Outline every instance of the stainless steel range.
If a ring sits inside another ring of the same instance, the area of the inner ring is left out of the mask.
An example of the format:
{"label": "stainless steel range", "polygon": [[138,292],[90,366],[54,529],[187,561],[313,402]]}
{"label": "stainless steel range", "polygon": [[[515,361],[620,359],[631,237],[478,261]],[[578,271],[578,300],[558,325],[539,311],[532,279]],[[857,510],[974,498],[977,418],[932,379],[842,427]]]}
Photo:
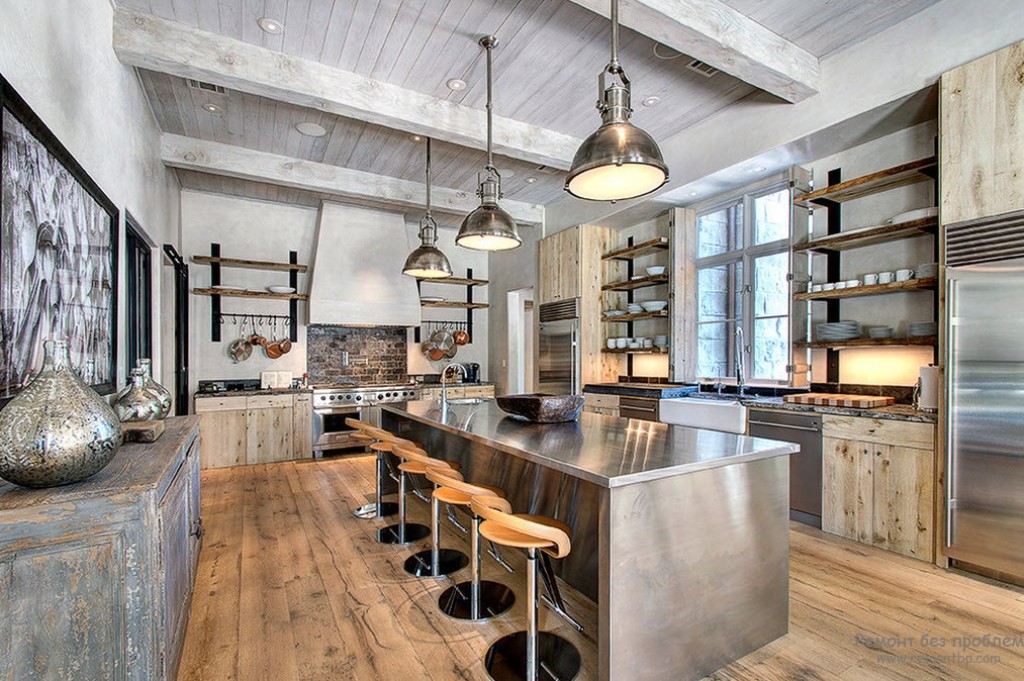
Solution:
{"label": "stainless steel range", "polygon": [[414,384],[389,384],[379,385],[337,384],[313,386],[313,443],[314,457],[319,458],[325,455],[363,446],[362,442],[352,439],[354,429],[345,424],[345,418],[354,418],[380,426],[380,411],[375,405],[386,403],[420,399],[420,388]]}

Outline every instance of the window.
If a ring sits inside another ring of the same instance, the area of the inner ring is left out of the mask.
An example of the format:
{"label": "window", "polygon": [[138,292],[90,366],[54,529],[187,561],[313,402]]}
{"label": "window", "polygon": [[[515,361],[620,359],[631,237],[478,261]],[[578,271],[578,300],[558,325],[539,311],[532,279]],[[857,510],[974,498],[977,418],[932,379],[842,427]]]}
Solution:
{"label": "window", "polygon": [[788,187],[777,185],[770,189],[743,195],[697,215],[697,371],[699,377],[717,379],[736,376],[738,343],[742,337],[744,381],[788,382],[789,344],[789,294],[790,192]]}
{"label": "window", "polygon": [[126,214],[125,248],[126,276],[126,322],[127,328],[126,377],[139,358],[152,358],[152,298],[151,249],[142,236],[141,230],[131,215]]}

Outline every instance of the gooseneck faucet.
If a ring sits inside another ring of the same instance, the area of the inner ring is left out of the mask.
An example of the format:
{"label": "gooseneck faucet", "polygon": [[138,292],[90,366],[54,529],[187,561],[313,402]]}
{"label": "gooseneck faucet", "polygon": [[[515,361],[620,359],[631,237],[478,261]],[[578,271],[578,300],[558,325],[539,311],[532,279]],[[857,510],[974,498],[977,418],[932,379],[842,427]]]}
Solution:
{"label": "gooseneck faucet", "polygon": [[460,371],[464,380],[467,379],[467,369],[462,363],[450,362],[442,369],[440,381],[442,390],[441,395],[441,402],[442,406],[447,406],[448,402],[447,395],[447,387],[448,383],[444,380],[450,368],[454,371]]}
{"label": "gooseneck faucet", "polygon": [[737,385],[737,393],[741,398],[744,394],[744,359],[743,361],[744,346],[743,331],[741,326],[737,326],[735,333],[735,369]]}

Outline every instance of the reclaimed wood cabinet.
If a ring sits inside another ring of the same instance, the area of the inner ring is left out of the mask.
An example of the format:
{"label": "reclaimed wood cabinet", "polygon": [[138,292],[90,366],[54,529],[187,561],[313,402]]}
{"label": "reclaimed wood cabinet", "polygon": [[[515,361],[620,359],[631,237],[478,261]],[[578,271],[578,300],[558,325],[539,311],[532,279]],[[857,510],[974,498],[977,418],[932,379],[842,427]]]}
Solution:
{"label": "reclaimed wood cabinet", "polygon": [[246,427],[247,435],[246,464],[262,464],[292,459],[293,395],[266,395],[247,398]]}
{"label": "reclaimed wood cabinet", "polygon": [[575,298],[579,296],[580,256],[579,228],[571,228],[556,233],[541,240],[539,244],[537,302],[539,304]]}
{"label": "reclaimed wood cabinet", "polygon": [[954,224],[1024,210],[1024,78],[1024,42],[1019,42],[943,74],[940,80],[940,178],[941,216],[943,224]]}
{"label": "reclaimed wood cabinet", "polygon": [[308,458],[312,457],[312,408],[311,393],[301,392],[294,394],[201,397],[195,400],[195,411],[201,417],[202,468],[214,468]]}
{"label": "reclaimed wood cabinet", "polygon": [[823,415],[823,502],[822,529],[850,539],[927,561],[934,559],[935,456],[933,424],[829,415]]}
{"label": "reclaimed wood cabinet", "polygon": [[197,416],[168,418],[166,431],[157,443],[124,445],[107,467],[86,481],[57,488],[31,490],[0,481],[0,646],[0,670],[5,679],[175,679],[184,636],[201,538],[198,479],[199,461]]}
{"label": "reclaimed wood cabinet", "polygon": [[312,393],[298,393],[294,397],[292,420],[292,430],[293,458],[298,459],[312,457]]}
{"label": "reclaimed wood cabinet", "polygon": [[594,393],[584,393],[584,410],[591,413],[613,416],[619,416],[620,399],[618,395],[613,395]]}
{"label": "reclaimed wood cabinet", "polygon": [[248,398],[244,396],[202,397],[195,400],[195,411],[200,416],[201,465],[202,469],[241,465],[246,463],[247,441],[247,420],[246,407]]}

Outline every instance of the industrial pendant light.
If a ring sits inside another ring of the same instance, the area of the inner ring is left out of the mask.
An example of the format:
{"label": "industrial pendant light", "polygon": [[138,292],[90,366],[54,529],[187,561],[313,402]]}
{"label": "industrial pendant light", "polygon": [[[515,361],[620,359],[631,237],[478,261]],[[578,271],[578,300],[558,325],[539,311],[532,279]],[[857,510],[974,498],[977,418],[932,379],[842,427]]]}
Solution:
{"label": "industrial pendant light", "polygon": [[456,239],[456,244],[469,249],[488,251],[497,251],[513,249],[519,247],[522,241],[518,233],[516,223],[510,215],[499,207],[497,201],[502,198],[500,175],[493,164],[492,145],[492,49],[497,46],[497,39],[493,36],[485,36],[478,42],[487,50],[487,163],[484,169],[486,174],[481,180],[478,172],[479,189],[477,193],[481,200],[481,205],[473,211],[464,219]]}
{"label": "industrial pendant light", "polygon": [[[576,153],[564,187],[567,192],[583,200],[612,201],[634,198],[653,192],[668,181],[668,170],[657,144],[652,137],[629,122],[632,111],[630,103],[630,83],[618,59],[618,0],[611,0],[611,59],[599,77],[599,99],[597,106],[602,116],[602,125],[582,143]],[[606,73],[619,80],[605,88]]]}
{"label": "industrial pendant light", "polygon": [[452,268],[446,256],[435,246],[437,238],[437,225],[431,213],[431,140],[427,137],[426,144],[426,213],[420,221],[419,237],[422,244],[412,252],[408,257],[403,268],[403,274],[420,279],[436,279],[452,277]]}

